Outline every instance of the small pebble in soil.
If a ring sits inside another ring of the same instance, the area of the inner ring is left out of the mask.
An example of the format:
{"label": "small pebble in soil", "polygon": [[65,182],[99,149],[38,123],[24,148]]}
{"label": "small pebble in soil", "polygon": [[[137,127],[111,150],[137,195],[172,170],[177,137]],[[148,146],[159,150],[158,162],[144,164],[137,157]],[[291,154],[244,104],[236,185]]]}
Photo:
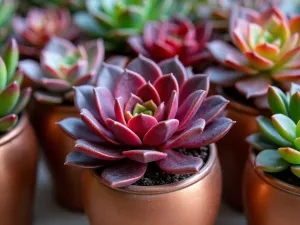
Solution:
{"label": "small pebble in soil", "polygon": [[[132,185],[145,186],[152,186],[168,184],[174,183],[185,179],[193,175],[194,174],[169,174],[162,171],[158,167],[155,162],[148,164],[148,167],[144,177]],[[173,149],[176,151],[183,154],[187,155],[201,158],[203,160],[204,164],[207,162],[209,154],[209,147],[207,146],[203,146],[205,147],[190,149]]]}

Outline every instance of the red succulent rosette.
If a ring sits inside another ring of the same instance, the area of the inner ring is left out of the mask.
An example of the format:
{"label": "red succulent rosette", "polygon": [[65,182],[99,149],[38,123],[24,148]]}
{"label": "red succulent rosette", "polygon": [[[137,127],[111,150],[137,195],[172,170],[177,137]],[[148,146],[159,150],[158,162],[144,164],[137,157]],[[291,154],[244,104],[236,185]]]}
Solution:
{"label": "red succulent rosette", "polygon": [[139,57],[130,62],[125,70],[115,65],[104,64],[97,80],[97,87],[84,85],[75,88],[75,104],[80,111],[81,118],[68,118],[58,123],[60,127],[72,137],[76,139],[75,150],[66,157],[66,164],[86,168],[102,168],[101,179],[111,187],[124,187],[136,182],[145,174],[148,163],[155,162],[162,171],[174,174],[181,174],[196,173],[201,169],[203,162],[201,158],[185,155],[173,150],[177,148],[198,148],[215,142],[224,136],[234,123],[231,119],[219,116],[228,101],[221,96],[213,96],[207,97],[209,86],[208,76],[201,74],[195,75],[185,69],[182,63],[176,58],[165,60],[158,65],[153,61],[140,55]]}
{"label": "red succulent rosette", "polygon": [[157,62],[171,58],[177,55],[182,63],[186,66],[194,65],[210,58],[210,54],[206,48],[206,44],[210,39],[212,35],[212,26],[208,23],[194,25],[189,19],[177,17],[165,22],[150,22],[145,25],[142,36],[133,36],[128,39],[129,44],[136,53],[141,54]]}

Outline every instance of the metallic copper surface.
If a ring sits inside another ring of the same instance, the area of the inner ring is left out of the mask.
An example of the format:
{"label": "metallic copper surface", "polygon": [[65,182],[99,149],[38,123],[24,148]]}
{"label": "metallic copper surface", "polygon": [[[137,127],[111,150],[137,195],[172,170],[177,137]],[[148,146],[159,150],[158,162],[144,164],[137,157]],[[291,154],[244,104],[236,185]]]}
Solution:
{"label": "metallic copper surface", "polygon": [[219,157],[222,169],[223,185],[223,197],[228,204],[234,208],[238,210],[242,210],[243,206],[242,195],[242,187],[243,171],[245,163],[248,157],[248,151],[249,145],[245,140],[248,135],[258,132],[258,129],[256,121],[256,116],[258,116],[259,112],[253,108],[231,101],[228,106],[226,112],[228,117],[237,122],[236,123],[229,132],[226,136],[217,143]]}
{"label": "metallic copper surface", "polygon": [[89,218],[90,225],[186,225],[213,225],[220,205],[221,191],[221,173],[215,145],[211,145],[210,155],[208,161],[199,173],[185,180],[173,184],[149,187],[137,186],[132,185],[126,188],[120,189],[113,189],[103,184],[99,178],[95,176],[91,170],[85,170],[83,178],[83,199],[86,212]]}
{"label": "metallic copper surface", "polygon": [[74,140],[72,139],[63,132],[56,123],[67,117],[78,117],[79,113],[74,106],[62,106],[48,105],[35,102],[32,108],[32,120],[43,151],[45,155],[54,183],[54,189],[58,202],[69,209],[76,211],[83,211],[81,192],[81,179],[82,171],[76,168],[72,168],[64,165],[66,155],[74,149]]}
{"label": "metallic copper surface", "polygon": [[299,211],[300,207],[300,188],[283,182],[259,170],[254,170],[254,155],[252,151],[251,152],[245,168],[244,185],[245,212],[248,221],[248,225],[281,225],[300,224],[300,215]]}
{"label": "metallic copper surface", "polygon": [[3,136],[0,136],[0,213],[0,225],[30,225],[32,221],[32,210],[35,190],[38,153],[37,141],[33,130],[27,118],[27,115],[24,115],[17,126],[11,131]]}

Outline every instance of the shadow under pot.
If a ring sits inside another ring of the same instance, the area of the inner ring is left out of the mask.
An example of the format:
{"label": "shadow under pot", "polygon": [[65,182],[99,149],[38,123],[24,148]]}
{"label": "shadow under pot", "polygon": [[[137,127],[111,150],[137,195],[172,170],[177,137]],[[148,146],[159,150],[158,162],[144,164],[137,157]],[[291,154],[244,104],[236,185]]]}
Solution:
{"label": "shadow under pot", "polygon": [[244,184],[244,189],[245,211],[248,222],[248,225],[278,225],[297,224],[300,219],[299,208],[300,210],[300,187],[288,184],[274,177],[273,176],[255,168],[255,154],[251,149],[245,169]]}
{"label": "shadow under pot", "polygon": [[79,115],[77,109],[73,106],[51,105],[35,102],[31,105],[32,119],[39,141],[47,162],[54,184],[54,189],[57,200],[60,204],[68,209],[75,211],[83,211],[81,188],[81,183],[82,171],[77,168],[72,168],[64,165],[65,159],[69,152],[73,150],[75,144],[74,140],[65,134],[56,123],[68,117],[78,117]]}
{"label": "shadow under pot", "polygon": [[209,154],[208,159],[202,169],[197,173],[181,181],[175,183],[155,186],[140,186],[134,185],[124,188],[118,188],[114,189],[105,185],[99,176],[95,176],[95,171],[91,170],[85,170],[83,178],[84,185],[83,190],[84,207],[88,216],[90,225],[113,225],[117,224],[128,225],[164,225],[168,224],[177,225],[181,225],[185,224],[192,225],[211,225],[215,224],[215,220],[220,206],[221,190],[221,175],[220,166],[215,145],[211,144],[209,150]]}
{"label": "shadow under pot", "polygon": [[15,128],[14,128],[9,132],[3,135],[0,135],[0,211],[0,224],[7,225],[30,225],[32,222],[32,214],[34,198],[36,179],[38,156],[38,150],[37,141],[33,130],[29,122],[26,114],[23,114]]}
{"label": "shadow under pot", "polygon": [[259,111],[251,107],[238,102],[233,99],[230,99],[221,89],[217,88],[217,92],[222,95],[231,100],[226,109],[226,116],[235,121],[236,123],[224,138],[217,142],[218,149],[218,153],[221,165],[222,170],[223,186],[223,197],[226,202],[232,207],[237,210],[242,211],[243,209],[242,188],[244,167],[248,157],[248,153],[249,145],[246,141],[246,138],[251,134],[258,132],[258,128],[256,118],[260,113]]}

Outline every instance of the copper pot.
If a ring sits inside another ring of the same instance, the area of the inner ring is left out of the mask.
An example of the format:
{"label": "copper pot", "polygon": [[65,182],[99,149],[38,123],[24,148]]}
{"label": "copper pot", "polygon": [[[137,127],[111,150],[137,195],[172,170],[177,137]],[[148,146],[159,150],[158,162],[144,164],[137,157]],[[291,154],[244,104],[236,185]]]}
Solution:
{"label": "copper pot", "polygon": [[148,187],[136,186],[132,185],[126,188],[120,189],[113,189],[107,186],[90,170],[84,171],[83,182],[84,183],[83,194],[84,207],[89,219],[90,225],[142,225],[172,225],[181,225],[185,224],[192,225],[213,225],[220,205],[221,189],[221,173],[215,145],[211,145],[209,157],[208,161],[199,173],[185,180],[172,184]]}
{"label": "copper pot", "polygon": [[32,120],[43,151],[53,179],[56,198],[61,205],[75,211],[83,211],[81,192],[81,179],[82,171],[79,169],[65,166],[64,164],[66,155],[74,149],[74,140],[72,139],[63,132],[56,123],[68,117],[77,117],[80,115],[74,106],[64,106],[50,105],[34,102],[32,108]]}
{"label": "copper pot", "polygon": [[28,120],[27,115],[23,115],[18,124],[12,131],[0,137],[0,217],[0,224],[7,225],[30,225],[32,218],[32,211],[35,187],[38,156],[38,152],[37,141],[32,128]]}
{"label": "copper pot", "polygon": [[248,157],[248,150],[249,146],[245,139],[251,134],[258,132],[258,128],[256,120],[256,116],[259,116],[259,111],[253,108],[241,104],[231,100],[226,110],[226,113],[228,117],[237,122],[232,128],[226,136],[217,143],[219,156],[222,170],[223,184],[223,197],[228,204],[234,208],[238,210],[242,210],[243,206],[242,193],[242,189],[243,171],[245,163]]}
{"label": "copper pot", "polygon": [[299,224],[300,218],[299,210],[300,208],[300,188],[286,183],[275,178],[270,175],[264,173],[264,172],[254,168],[254,162],[255,156],[252,150],[249,155],[249,159],[246,163],[244,181],[244,189],[245,211],[248,221],[248,225],[278,225]]}

